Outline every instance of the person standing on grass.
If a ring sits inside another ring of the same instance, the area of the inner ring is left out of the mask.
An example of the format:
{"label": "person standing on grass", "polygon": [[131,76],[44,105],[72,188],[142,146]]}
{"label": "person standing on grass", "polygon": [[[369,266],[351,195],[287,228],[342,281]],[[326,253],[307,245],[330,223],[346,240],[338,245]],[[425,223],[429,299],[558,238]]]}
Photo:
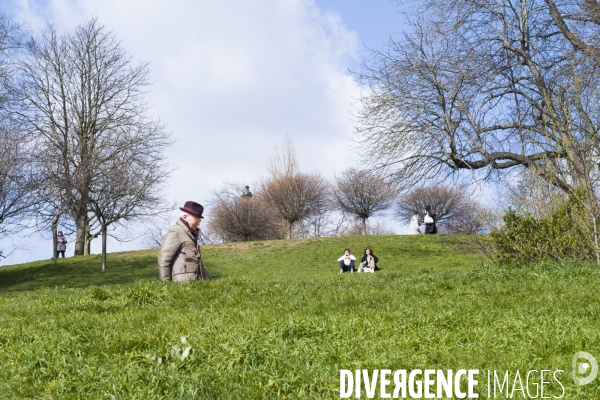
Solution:
{"label": "person standing on grass", "polygon": [[210,281],[210,275],[203,265],[198,241],[200,231],[198,227],[201,221],[204,207],[196,202],[189,201],[180,209],[182,212],[181,217],[167,232],[162,242],[160,250],[158,254],[158,266],[159,278],[163,280],[169,280],[177,282],[184,282],[200,279]]}
{"label": "person standing on grass", "polygon": [[431,211],[431,207],[432,206],[428,205],[425,208],[425,213],[424,217],[425,229],[424,233],[427,234],[436,234],[437,232],[437,228],[435,222],[436,214]]}
{"label": "person standing on grass", "polygon": [[352,273],[354,270],[354,263],[356,260],[355,256],[353,256],[348,248],[347,247],[344,251],[344,255],[339,258],[338,260],[340,269],[340,273],[347,272],[349,272],[348,271]]}
{"label": "person standing on grass", "polygon": [[57,236],[56,257],[58,259],[61,254],[63,259],[64,258],[66,249],[67,240],[64,236],[62,231],[57,231]]}
{"label": "person standing on grass", "polygon": [[409,234],[421,234],[419,226],[419,215],[417,211],[415,211],[411,219],[409,227]]}
{"label": "person standing on grass", "polygon": [[366,248],[365,250],[359,266],[358,272],[374,272],[380,269],[377,267],[378,257],[374,255],[374,254],[370,248]]}

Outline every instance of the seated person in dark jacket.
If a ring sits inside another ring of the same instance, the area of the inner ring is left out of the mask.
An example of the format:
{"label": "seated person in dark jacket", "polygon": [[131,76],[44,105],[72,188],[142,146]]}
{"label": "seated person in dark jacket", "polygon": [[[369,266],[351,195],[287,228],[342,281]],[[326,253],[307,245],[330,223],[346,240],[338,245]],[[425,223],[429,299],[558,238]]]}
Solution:
{"label": "seated person in dark jacket", "polygon": [[359,273],[364,271],[365,272],[374,272],[379,269],[377,266],[378,258],[374,254],[370,248],[366,248],[363,255],[358,271]]}

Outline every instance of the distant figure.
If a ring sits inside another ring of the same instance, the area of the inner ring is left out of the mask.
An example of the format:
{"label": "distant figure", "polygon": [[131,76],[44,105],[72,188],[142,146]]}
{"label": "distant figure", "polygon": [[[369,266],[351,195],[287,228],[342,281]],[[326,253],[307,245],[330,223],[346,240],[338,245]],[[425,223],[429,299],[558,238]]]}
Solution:
{"label": "distant figure", "polygon": [[354,263],[356,260],[355,256],[353,256],[348,248],[347,247],[344,251],[344,255],[339,258],[338,260],[340,269],[340,273],[347,272],[353,273],[354,269]]}
{"label": "distant figure", "polygon": [[418,211],[415,211],[411,219],[409,227],[409,233],[410,235],[415,234],[421,234],[419,226],[419,216]]}
{"label": "distant figure", "polygon": [[424,233],[427,234],[436,234],[437,230],[435,222],[436,214],[431,211],[431,206],[427,205],[425,209],[424,224],[425,222],[425,229]]}
{"label": "distant figure", "polygon": [[202,262],[198,240],[200,231],[198,227],[201,221],[204,207],[196,202],[189,201],[179,210],[183,211],[179,220],[176,221],[175,225],[168,230],[162,242],[160,250],[158,254],[158,264],[159,278],[163,280],[170,280],[178,282],[183,282],[200,279],[207,280],[211,280],[210,276],[204,267]]}
{"label": "distant figure", "polygon": [[377,270],[380,270],[377,266],[378,258],[374,254],[370,248],[366,248],[362,257],[358,272],[369,272],[373,273]]}
{"label": "distant figure", "polygon": [[60,254],[64,259],[66,248],[67,240],[64,236],[62,231],[58,231],[57,234],[56,259],[57,257],[58,259]]}

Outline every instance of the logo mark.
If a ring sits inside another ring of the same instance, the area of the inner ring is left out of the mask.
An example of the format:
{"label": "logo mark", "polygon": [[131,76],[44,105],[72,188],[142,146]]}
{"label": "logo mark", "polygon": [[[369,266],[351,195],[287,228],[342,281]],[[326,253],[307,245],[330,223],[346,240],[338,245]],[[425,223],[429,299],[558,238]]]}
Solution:
{"label": "logo mark", "polygon": [[[584,351],[580,351],[575,353],[572,360],[572,375],[575,385],[585,385],[591,383],[596,377],[598,373],[598,364],[596,360],[592,355]],[[585,358],[586,362],[580,362],[578,361]],[[589,374],[585,377],[581,377],[582,375]]]}

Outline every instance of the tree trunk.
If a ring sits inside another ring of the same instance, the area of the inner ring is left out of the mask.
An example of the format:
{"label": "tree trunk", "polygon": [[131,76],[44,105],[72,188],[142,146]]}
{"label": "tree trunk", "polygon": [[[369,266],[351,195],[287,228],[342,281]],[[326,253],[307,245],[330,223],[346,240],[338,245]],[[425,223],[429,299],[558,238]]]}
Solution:
{"label": "tree trunk", "polygon": [[76,217],[76,235],[75,248],[74,255],[76,256],[85,254],[86,244],[86,239],[88,223],[87,214],[81,214]]}
{"label": "tree trunk", "polygon": [[107,238],[107,228],[104,224],[102,227],[102,271],[106,271],[106,258]]}
{"label": "tree trunk", "polygon": [[90,230],[89,219],[87,223],[86,222],[85,242],[84,255],[88,255],[91,254],[91,250],[90,252],[91,246],[91,241],[92,239],[90,234]]}
{"label": "tree trunk", "polygon": [[362,220],[362,235],[366,235],[367,234],[366,231],[366,220],[364,217]]}
{"label": "tree trunk", "polygon": [[57,260],[57,229],[59,218],[58,214],[52,221],[52,225],[53,245],[53,255],[52,260],[53,258],[53,264],[56,264]]}
{"label": "tree trunk", "polygon": [[292,223],[289,223],[288,226],[287,239],[290,240],[291,240],[292,236]]}

